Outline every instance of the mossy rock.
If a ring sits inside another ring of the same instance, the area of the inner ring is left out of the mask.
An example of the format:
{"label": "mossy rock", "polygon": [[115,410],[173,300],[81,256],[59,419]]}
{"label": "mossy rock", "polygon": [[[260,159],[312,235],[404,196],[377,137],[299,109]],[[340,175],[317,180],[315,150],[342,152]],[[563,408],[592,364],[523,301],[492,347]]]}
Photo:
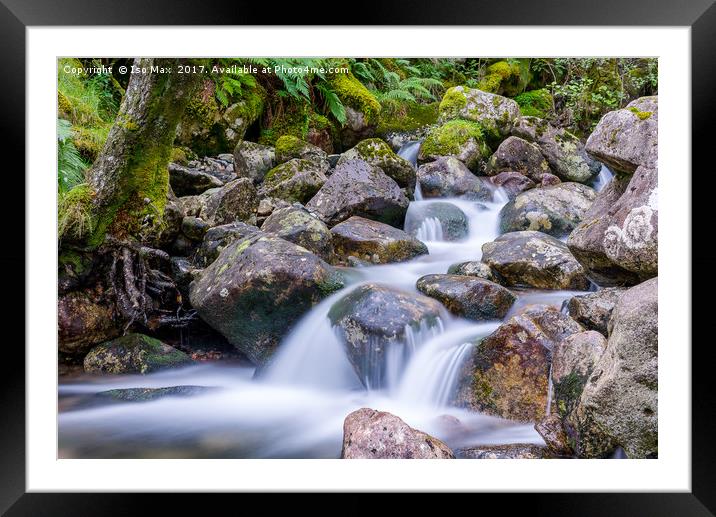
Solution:
{"label": "mossy rock", "polygon": [[188,365],[193,363],[188,355],[154,338],[141,334],[128,334],[94,347],[87,355],[84,360],[84,368],[87,373],[119,374],[136,373],[146,374],[157,370]]}
{"label": "mossy rock", "polygon": [[458,86],[449,89],[444,95],[439,108],[439,120],[443,122],[451,120],[460,119],[478,123],[482,128],[485,138],[495,147],[503,138],[509,134],[515,119],[520,116],[519,106],[514,100],[488,92],[463,86]]}
{"label": "mossy rock", "polygon": [[95,221],[92,212],[93,201],[95,193],[89,184],[79,184],[66,193],[59,196],[58,203],[58,240],[66,242],[81,242],[81,240],[92,233],[95,225]]}
{"label": "mossy rock", "polygon": [[405,187],[412,190],[415,184],[415,171],[409,162],[395,153],[386,142],[378,138],[373,138],[360,141],[356,146],[342,154],[338,162],[338,165],[354,159],[361,159],[381,169],[386,174],[397,182],[401,187]]}
{"label": "mossy rock", "polygon": [[294,158],[271,169],[266,175],[259,191],[260,197],[271,197],[293,202],[306,203],[317,193],[327,180],[325,173],[328,167],[327,162],[319,163],[305,159]]}
{"label": "mossy rock", "polygon": [[472,171],[483,171],[485,159],[490,156],[490,150],[486,142],[481,125],[474,122],[463,120],[452,120],[430,131],[420,148],[419,155],[419,161],[423,162],[449,156],[455,157],[462,162]]}
{"label": "mossy rock", "polygon": [[478,83],[477,88],[487,92],[513,97],[523,91],[530,81],[531,77],[529,70],[529,59],[515,59],[513,60],[496,62],[487,67],[486,74]]}
{"label": "mossy rock", "polygon": [[424,127],[435,124],[438,118],[439,102],[424,104],[409,101],[401,105],[401,110],[396,111],[383,108],[381,111],[380,119],[376,129],[376,133],[381,136],[386,136],[391,133],[395,133],[412,132]]}
{"label": "mossy rock", "polygon": [[301,139],[292,135],[283,135],[276,141],[275,152],[276,160],[277,164],[281,164],[295,158],[313,161],[319,164],[323,164],[327,163],[327,154],[324,150]]}
{"label": "mossy rock", "polygon": [[350,107],[364,115],[367,125],[374,125],[378,123],[381,106],[375,97],[351,72],[347,73],[337,73],[330,77],[329,81],[336,94],[344,105]]}

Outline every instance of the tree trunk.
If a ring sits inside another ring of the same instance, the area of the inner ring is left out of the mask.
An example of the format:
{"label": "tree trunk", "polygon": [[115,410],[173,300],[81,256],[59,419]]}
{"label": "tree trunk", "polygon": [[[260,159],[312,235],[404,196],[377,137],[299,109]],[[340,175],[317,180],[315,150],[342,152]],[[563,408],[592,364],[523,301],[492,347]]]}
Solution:
{"label": "tree trunk", "polygon": [[194,89],[199,83],[202,75],[193,73],[179,73],[179,66],[194,63],[185,59],[151,59],[139,58],[134,61],[132,74],[117,117],[102,151],[89,172],[89,183],[94,191],[93,206],[93,230],[88,243],[92,248],[102,244],[107,234],[120,239],[136,239],[141,241],[161,225],[168,191],[169,179],[167,170],[177,126]]}

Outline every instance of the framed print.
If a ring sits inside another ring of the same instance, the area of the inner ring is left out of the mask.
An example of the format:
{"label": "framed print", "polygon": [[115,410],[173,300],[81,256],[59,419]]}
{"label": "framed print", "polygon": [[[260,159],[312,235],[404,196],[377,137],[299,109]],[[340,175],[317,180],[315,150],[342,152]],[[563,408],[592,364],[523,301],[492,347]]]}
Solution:
{"label": "framed print", "polygon": [[[4,370],[3,510],[9,515],[73,513],[79,503],[113,515],[133,507],[131,492],[541,492],[514,500],[525,506],[548,497],[550,513],[633,514],[635,507],[652,515],[709,515],[714,508],[708,347],[692,337],[692,306],[698,322],[708,304],[691,303],[692,265],[710,265],[710,255],[691,255],[693,227],[711,219],[691,215],[691,188],[711,138],[713,28],[716,10],[707,0],[676,11],[652,3],[626,2],[610,11],[586,4],[479,5],[457,1],[450,12],[386,3],[379,21],[357,13],[354,26],[339,26],[291,5],[285,14],[293,25],[264,25],[269,6],[250,4],[228,10],[70,2],[59,8],[2,0],[6,87],[4,118],[14,170],[24,169],[25,207],[10,209],[5,264],[11,280],[25,272],[25,350],[10,344]],[[15,221],[26,214],[24,238]],[[15,294],[8,308],[20,312]]]}

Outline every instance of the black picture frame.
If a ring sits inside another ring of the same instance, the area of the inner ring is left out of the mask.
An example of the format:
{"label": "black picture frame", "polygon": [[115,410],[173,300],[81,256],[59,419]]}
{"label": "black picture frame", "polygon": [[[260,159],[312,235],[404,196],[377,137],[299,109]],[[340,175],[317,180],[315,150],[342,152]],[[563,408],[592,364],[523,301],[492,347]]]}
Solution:
{"label": "black picture frame", "polygon": [[[713,0],[694,0],[687,3],[664,0],[541,1],[503,0],[451,0],[440,5],[424,0],[402,2],[395,0],[355,4],[345,16],[321,2],[280,4],[280,9],[270,2],[223,1],[131,0],[0,0],[0,69],[4,72],[0,77],[0,122],[5,152],[6,187],[3,205],[11,223],[4,225],[3,237],[11,243],[0,256],[4,277],[3,313],[9,322],[25,321],[25,311],[24,276],[32,273],[25,266],[25,227],[19,223],[19,214],[25,214],[25,187],[19,171],[25,171],[25,31],[28,26],[98,25],[260,25],[264,24],[335,25],[349,19],[352,25],[454,25],[687,26],[691,28],[692,110],[692,144],[693,168],[705,182],[712,181],[705,173],[713,171],[714,115],[716,111],[716,74],[713,67],[716,48],[716,6]],[[714,357],[712,339],[697,340],[694,332],[692,339],[692,489],[690,493],[613,494],[509,494],[509,503],[497,503],[512,511],[523,509],[539,515],[642,515],[659,516],[716,515],[715,406],[711,400]],[[125,515],[146,507],[147,494],[51,494],[25,493],[25,352],[19,344],[24,337],[23,329],[14,339],[6,332],[0,364],[0,430],[0,511],[5,515]],[[692,249],[692,275],[705,274],[716,265],[716,252]],[[710,206],[692,197],[692,237],[708,231],[712,217],[697,208]],[[188,512],[193,505],[184,495],[166,494],[160,497],[165,514],[175,505]],[[710,306],[692,299],[693,322],[708,321]],[[688,349],[690,342],[664,344]],[[490,501],[480,494],[482,509]],[[707,195],[703,189],[692,189],[693,194]],[[670,171],[687,176],[689,171]],[[7,329],[20,327],[10,322]]]}

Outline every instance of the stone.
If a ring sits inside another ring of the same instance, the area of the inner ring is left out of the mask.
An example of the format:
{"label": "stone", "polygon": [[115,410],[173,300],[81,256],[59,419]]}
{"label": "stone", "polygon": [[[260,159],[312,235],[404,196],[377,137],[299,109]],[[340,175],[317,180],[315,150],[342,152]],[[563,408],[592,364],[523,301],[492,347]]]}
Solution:
{"label": "stone", "polygon": [[398,417],[387,412],[382,412],[367,408],[363,408],[349,414],[344,421],[343,430],[343,444],[341,454],[341,459],[455,459],[454,455],[450,448],[440,440],[409,426]]}
{"label": "stone", "polygon": [[374,166],[379,168],[387,175],[397,182],[399,186],[408,188],[412,190],[415,185],[415,171],[411,164],[406,160],[394,153],[388,144],[379,138],[373,138],[360,141],[357,145],[342,154],[337,164],[339,165],[353,159],[361,159]]}
{"label": "stone", "polygon": [[334,268],[306,249],[279,237],[261,232],[255,232],[228,245],[190,286],[190,301],[202,319],[225,337],[255,364],[260,365],[266,364],[278,346],[281,338],[287,334],[300,317],[325,297],[342,287],[344,282],[342,275]]}
{"label": "stone", "polygon": [[413,333],[438,326],[440,318],[444,310],[438,301],[428,297],[376,284],[363,284],[353,290],[339,301],[330,309],[328,317],[344,344],[349,359],[362,383],[369,388],[379,388],[384,385],[391,358],[397,355],[404,355],[412,353],[410,340],[412,336],[407,329],[412,329]]}
{"label": "stone", "polygon": [[517,298],[507,289],[493,282],[477,277],[446,274],[433,274],[421,277],[416,284],[417,289],[424,294],[438,300],[452,313],[458,316],[477,321],[501,319],[505,316]]}
{"label": "stone", "polygon": [[420,166],[417,171],[417,178],[423,198],[448,197],[457,197],[474,200],[487,201],[492,200],[492,192],[489,182],[476,176],[460,161],[453,157],[441,157],[432,162]]}
{"label": "stone", "polygon": [[255,215],[258,204],[258,198],[256,190],[251,180],[247,178],[239,178],[228,183],[214,193],[210,195],[198,216],[214,226],[240,221],[251,223],[255,222]]}
{"label": "stone", "polygon": [[278,198],[290,202],[306,203],[317,193],[327,180],[325,173],[327,169],[327,162],[319,163],[310,160],[294,158],[271,169],[264,177],[264,181],[259,190],[259,196]]}
{"label": "stone", "polygon": [[567,235],[580,223],[596,197],[596,193],[592,188],[578,183],[568,182],[552,186],[535,188],[519,194],[502,208],[500,212],[500,229],[502,233],[526,230],[539,231],[557,237],[562,237]]}
{"label": "stone", "polygon": [[382,170],[361,160],[349,160],[337,166],[327,181],[314,197],[306,205],[307,209],[315,213],[329,226],[333,226],[355,215],[386,223],[401,229],[409,201],[396,182],[385,174]]}
{"label": "stone", "polygon": [[214,176],[205,172],[195,169],[185,167],[175,163],[170,163],[168,167],[170,184],[176,195],[181,196],[198,195],[211,188],[215,188],[223,186],[223,182]]}
{"label": "stone", "polygon": [[629,103],[625,108],[609,112],[602,118],[588,139],[586,145],[586,151],[614,171],[618,171],[629,174],[634,173],[638,167],[658,168],[658,96],[639,98]]}
{"label": "stone", "polygon": [[588,293],[570,298],[566,305],[567,310],[570,316],[588,329],[600,332],[602,335],[607,336],[608,323],[614,307],[625,290],[625,288],[618,288],[604,288],[597,291]]}
{"label": "stone", "polygon": [[521,173],[522,175],[536,183],[540,183],[544,174],[552,172],[549,165],[542,154],[538,146],[523,139],[515,136],[510,136],[500,144],[496,151],[493,153],[488,162],[486,172],[490,176],[494,176],[506,171],[512,171]]}
{"label": "stone", "polygon": [[219,255],[221,251],[234,241],[240,239],[259,233],[259,229],[255,226],[240,222],[235,222],[225,225],[215,226],[207,231],[202,242],[195,255],[195,261],[198,267],[203,268],[211,264]]}
{"label": "stone", "polygon": [[567,245],[574,256],[584,267],[589,277],[599,286],[617,286],[632,285],[658,275],[658,170],[641,167],[631,176],[617,176],[600,192],[580,223],[569,236]]}
{"label": "stone", "polygon": [[271,147],[252,142],[244,141],[240,141],[236,146],[234,150],[234,168],[236,175],[240,178],[249,178],[255,183],[260,183],[263,179],[266,173],[276,165],[275,149]]}
{"label": "stone", "polygon": [[469,226],[467,217],[463,211],[451,202],[429,201],[427,202],[414,202],[410,204],[406,217],[404,229],[408,233],[418,238],[429,239],[431,224],[439,228],[439,235],[437,240],[452,241],[458,241],[467,237],[469,232]]}
{"label": "stone", "polygon": [[545,447],[532,444],[508,444],[506,445],[492,445],[468,448],[464,448],[456,450],[457,458],[476,459],[541,459],[549,456]]}
{"label": "stone", "polygon": [[262,231],[276,235],[309,250],[328,262],[332,261],[333,257],[332,233],[324,223],[300,206],[289,206],[272,211],[271,215],[266,219],[261,227]]}
{"label": "stone", "polygon": [[357,216],[353,216],[330,229],[336,255],[340,259],[345,262],[348,256],[376,264],[381,264],[406,261],[429,252],[427,246],[408,233],[383,223]]}
{"label": "stone", "polygon": [[447,90],[440,104],[439,111],[439,117],[441,121],[456,119],[462,119],[478,123],[488,132],[498,138],[509,134],[514,120],[520,116],[519,105],[514,100],[498,95],[475,89],[468,88],[464,86],[457,86]]}
{"label": "stone", "polygon": [[494,272],[487,264],[479,261],[469,261],[451,265],[448,269],[447,274],[472,276],[486,279],[496,283],[500,283],[498,276]]}
{"label": "stone", "polygon": [[86,353],[95,345],[121,334],[121,326],[115,320],[112,306],[95,291],[88,289],[73,291],[59,297],[57,309],[58,313],[58,348],[60,352],[72,355],[82,355]]}
{"label": "stone", "polygon": [[132,333],[93,347],[84,359],[84,369],[86,373],[120,374],[136,373],[145,374],[168,368],[186,366],[192,363],[188,355],[156,339],[142,334]]}
{"label": "stone", "polygon": [[490,151],[481,126],[475,123],[462,120],[453,120],[430,130],[420,147],[417,160],[421,163],[435,160],[441,157],[452,157],[458,159],[470,170],[477,173],[485,170],[485,161],[489,156]]}
{"label": "stone", "polygon": [[535,187],[537,185],[526,176],[519,172],[511,171],[505,171],[493,176],[491,179],[492,184],[497,187],[502,188],[509,199],[512,200],[519,194]]}
{"label": "stone", "polygon": [[574,258],[564,243],[544,233],[532,231],[509,232],[490,242],[484,244],[482,260],[501,276],[503,285],[531,287],[542,289],[561,289],[586,290],[590,288],[590,283],[581,264]]}

